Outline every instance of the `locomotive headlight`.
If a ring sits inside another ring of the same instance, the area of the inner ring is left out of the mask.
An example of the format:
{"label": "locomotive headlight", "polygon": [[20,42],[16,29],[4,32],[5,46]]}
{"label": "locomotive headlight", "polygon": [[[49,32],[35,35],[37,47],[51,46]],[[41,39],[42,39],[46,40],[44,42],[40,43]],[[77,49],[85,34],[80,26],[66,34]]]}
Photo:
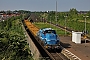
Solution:
{"label": "locomotive headlight", "polygon": [[45,48],[48,48],[48,46],[45,46]]}

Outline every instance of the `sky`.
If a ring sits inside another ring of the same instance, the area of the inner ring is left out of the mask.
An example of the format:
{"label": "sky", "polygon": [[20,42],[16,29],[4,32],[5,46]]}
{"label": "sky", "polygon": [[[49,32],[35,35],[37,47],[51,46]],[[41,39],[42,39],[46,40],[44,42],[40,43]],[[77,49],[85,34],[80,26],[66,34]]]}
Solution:
{"label": "sky", "polygon": [[0,0],[0,10],[7,10],[5,11],[10,10],[23,10],[36,11],[55,11],[56,9],[56,1],[57,1],[57,11],[68,11],[72,8],[75,8],[79,11],[90,11],[90,0],[5,0]]}

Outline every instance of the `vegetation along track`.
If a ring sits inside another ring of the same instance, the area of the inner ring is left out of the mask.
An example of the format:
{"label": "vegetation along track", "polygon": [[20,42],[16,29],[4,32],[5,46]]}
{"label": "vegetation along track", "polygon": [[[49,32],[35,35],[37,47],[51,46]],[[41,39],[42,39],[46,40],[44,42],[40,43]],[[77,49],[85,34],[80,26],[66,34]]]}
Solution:
{"label": "vegetation along track", "polygon": [[[36,37],[36,33],[38,31],[38,28],[35,27],[33,24],[30,23],[30,25],[29,25],[30,27],[25,26],[25,27],[30,37],[31,37],[32,40],[32,39],[36,46],[37,46],[38,49],[40,52],[41,55],[43,56],[40,58],[49,59],[49,60],[67,60],[67,58],[65,58],[65,56],[62,54],[61,53],[57,53],[55,52],[55,53],[51,53],[44,48],[44,46],[42,46],[42,44],[40,43],[41,42],[40,39],[38,37]],[[29,21],[27,20],[26,22],[28,21],[28,23],[27,24],[29,24]],[[35,30],[34,29],[36,29],[36,32],[34,32]],[[62,58],[61,56],[63,56]],[[58,57],[58,59],[56,57]],[[32,25],[32,26],[31,26]],[[28,28],[28,29],[27,29]],[[34,31],[33,30],[34,30]],[[33,32],[34,32],[34,33]],[[61,55],[60,55],[61,54]]]}

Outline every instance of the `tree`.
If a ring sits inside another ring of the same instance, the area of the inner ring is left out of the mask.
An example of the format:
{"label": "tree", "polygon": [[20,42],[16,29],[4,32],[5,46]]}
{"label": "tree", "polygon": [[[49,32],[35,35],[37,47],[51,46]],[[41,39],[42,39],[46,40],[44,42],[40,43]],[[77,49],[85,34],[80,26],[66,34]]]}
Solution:
{"label": "tree", "polygon": [[[9,23],[4,25],[9,29],[7,30],[8,29],[4,29],[2,30],[1,28],[0,33],[0,60],[4,59],[9,60],[22,60],[20,59],[25,60],[25,59],[28,60],[32,59],[31,52],[29,49],[29,47],[25,39],[25,37],[22,29],[20,28],[22,28],[20,22],[20,18],[22,17],[13,17],[9,18],[7,21],[6,19],[4,23]],[[1,21],[0,23],[1,25]]]}
{"label": "tree", "polygon": [[72,20],[78,20],[76,19],[77,17],[77,12],[78,12],[75,8],[71,8],[73,9],[70,9],[69,14],[70,14],[70,18],[74,19]]}

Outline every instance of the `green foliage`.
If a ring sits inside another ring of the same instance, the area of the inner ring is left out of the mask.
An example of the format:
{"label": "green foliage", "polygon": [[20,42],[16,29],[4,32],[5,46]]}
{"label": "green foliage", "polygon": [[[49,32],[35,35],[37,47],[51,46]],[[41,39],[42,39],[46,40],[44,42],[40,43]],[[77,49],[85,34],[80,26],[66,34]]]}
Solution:
{"label": "green foliage", "polygon": [[0,27],[2,27],[0,30],[0,60],[28,60],[32,59],[31,52],[25,39],[25,36],[23,32],[22,28],[21,24],[22,26],[21,22],[20,18],[21,20],[21,16],[16,16],[18,17],[12,17],[4,21],[2,25],[2,22],[0,22]]}

